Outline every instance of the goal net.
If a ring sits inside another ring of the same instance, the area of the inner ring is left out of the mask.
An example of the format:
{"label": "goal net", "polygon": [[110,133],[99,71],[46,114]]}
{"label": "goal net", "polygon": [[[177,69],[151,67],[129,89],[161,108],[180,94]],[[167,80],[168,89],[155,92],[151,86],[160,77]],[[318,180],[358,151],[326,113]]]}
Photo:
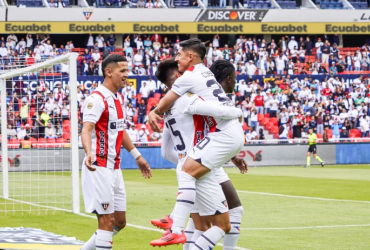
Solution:
{"label": "goal net", "polygon": [[21,59],[7,58],[0,59],[1,109],[0,206],[0,213],[33,212],[39,213],[59,210],[79,213],[80,206],[79,195],[79,165],[78,126],[77,77],[77,54],[71,53],[40,62],[33,61],[28,58]]}

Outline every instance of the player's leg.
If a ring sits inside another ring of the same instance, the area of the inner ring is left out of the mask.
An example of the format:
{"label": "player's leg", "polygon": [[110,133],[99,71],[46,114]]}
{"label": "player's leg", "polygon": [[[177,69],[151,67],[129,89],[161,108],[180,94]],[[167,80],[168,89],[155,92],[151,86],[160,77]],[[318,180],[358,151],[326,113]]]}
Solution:
{"label": "player's leg", "polygon": [[306,156],[307,159],[307,161],[306,164],[307,162],[306,166],[307,168],[311,166],[310,165],[311,157],[310,158],[311,154],[311,148],[310,145],[307,153],[307,158]]}
{"label": "player's leg", "polygon": [[314,154],[313,152],[313,157],[320,162],[321,166],[324,167],[325,163],[316,153],[316,149]]}
{"label": "player's leg", "polygon": [[[114,211],[114,184],[114,177],[113,170],[97,166],[96,171],[92,172],[87,169],[86,166],[82,166],[82,186],[86,212],[97,214],[98,222],[98,229],[89,240],[81,249],[84,250],[94,249],[101,250],[112,249],[112,239],[115,222]],[[94,243],[95,238],[95,245]]]}
{"label": "player's leg", "polygon": [[214,185],[215,179],[212,172],[203,177],[198,180],[198,184],[197,199],[199,208],[199,212],[201,216],[206,216],[204,217],[214,225],[206,231],[194,242],[195,246],[191,249],[213,249],[216,244],[229,232],[231,227],[229,217],[228,209],[228,205],[224,194],[220,185]]}
{"label": "player's leg", "polygon": [[242,206],[238,195],[233,185],[230,180],[221,183],[222,189],[225,195],[229,208],[229,213],[231,228],[229,232],[225,236],[223,242],[223,250],[230,250],[235,249],[240,235],[240,229],[241,221],[244,210]]}
{"label": "player's leg", "polygon": [[[199,213],[191,213],[191,217],[193,218],[193,225],[194,225],[192,237],[190,238],[187,237],[187,242],[188,243],[184,244],[183,250],[191,250],[194,245],[194,244],[201,235],[211,227],[211,223],[208,218],[204,216],[200,216]],[[185,231],[185,235],[188,228],[189,222]]]}

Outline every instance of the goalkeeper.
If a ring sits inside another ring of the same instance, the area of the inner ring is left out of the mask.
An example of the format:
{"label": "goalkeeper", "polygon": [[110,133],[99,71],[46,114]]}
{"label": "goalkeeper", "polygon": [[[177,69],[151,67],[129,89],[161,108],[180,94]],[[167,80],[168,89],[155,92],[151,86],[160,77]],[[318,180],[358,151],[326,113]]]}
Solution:
{"label": "goalkeeper", "polygon": [[313,129],[311,128],[309,129],[309,133],[308,140],[309,146],[307,154],[307,163],[306,167],[310,167],[310,163],[311,159],[310,157],[312,152],[314,158],[319,161],[322,167],[324,167],[325,164],[323,160],[316,154],[317,150],[316,143],[317,137],[315,133],[313,133]]}

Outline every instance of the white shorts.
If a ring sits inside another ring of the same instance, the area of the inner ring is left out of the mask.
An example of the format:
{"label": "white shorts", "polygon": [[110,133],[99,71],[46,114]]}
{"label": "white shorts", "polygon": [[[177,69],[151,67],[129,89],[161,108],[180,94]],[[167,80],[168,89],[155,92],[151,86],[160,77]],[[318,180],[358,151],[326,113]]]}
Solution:
{"label": "white shorts", "polygon": [[[228,211],[228,207],[225,196],[221,187],[222,186],[218,185],[227,180],[229,180],[228,175],[224,172],[223,168],[221,168],[210,172],[196,181],[196,200],[190,212],[193,213],[198,213],[202,216],[206,216],[213,215],[220,213],[224,213]],[[176,170],[177,174],[177,180],[179,174],[186,159],[186,158],[179,160]],[[217,172],[218,177],[214,174]],[[219,179],[223,182],[218,182]]]}
{"label": "white shorts", "polygon": [[228,211],[228,205],[225,196],[221,187],[217,181],[212,171],[196,180],[196,200],[194,208],[192,212],[197,212],[202,216],[207,216],[225,213]]}
{"label": "white shorts", "polygon": [[228,175],[227,174],[224,170],[223,167],[219,167],[221,168],[217,168],[213,170],[214,174],[215,177],[217,182],[220,184],[224,183],[225,182],[230,180]]}
{"label": "white shorts", "polygon": [[214,132],[210,133],[193,148],[189,153],[189,157],[199,162],[203,165],[211,170],[222,167],[226,162],[239,153],[242,148],[244,144],[244,134],[242,128],[239,123],[236,123],[224,130],[225,131]]}
{"label": "white shorts", "polygon": [[103,167],[96,167],[96,171],[89,171],[83,162],[82,169],[82,187],[85,209],[86,213],[111,214],[115,211],[126,211],[126,195],[124,183],[121,169],[110,169]]}

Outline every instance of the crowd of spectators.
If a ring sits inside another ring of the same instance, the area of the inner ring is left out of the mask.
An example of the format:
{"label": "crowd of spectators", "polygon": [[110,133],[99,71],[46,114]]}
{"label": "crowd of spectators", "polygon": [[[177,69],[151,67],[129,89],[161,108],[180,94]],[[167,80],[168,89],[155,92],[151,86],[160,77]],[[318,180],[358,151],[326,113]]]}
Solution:
{"label": "crowd of spectators", "polygon": [[[243,110],[246,138],[248,142],[258,139],[266,139],[268,133],[277,138],[306,138],[308,128],[313,128],[324,141],[352,137],[369,137],[370,116],[370,101],[369,78],[365,75],[357,78],[350,83],[339,76],[335,76],[335,69],[330,69],[323,80],[315,77],[315,69],[325,70],[325,63],[334,64],[336,68],[341,67],[346,71],[359,70],[358,60],[362,63],[369,59],[367,43],[354,54],[350,52],[343,57],[338,46],[339,42],[337,35],[330,39],[320,38],[314,43],[308,38],[301,37],[296,42],[294,37],[282,37],[278,43],[240,36],[231,50],[226,44],[220,50],[220,37],[216,34],[213,40],[205,42],[207,49],[205,63],[208,67],[216,60],[228,60],[234,64],[238,75],[245,76],[236,89],[230,96],[236,106]],[[122,92],[126,102],[125,111],[127,118],[126,127],[131,139],[136,142],[159,141],[162,135],[152,132],[146,122],[148,113],[168,90],[163,84],[159,85],[150,77],[155,74],[157,64],[161,61],[175,56],[179,47],[179,40],[172,42],[158,34],[150,36],[133,35],[124,37],[122,50],[118,50],[115,36],[91,35],[85,40],[86,48],[82,48],[78,62],[78,71],[80,75],[101,75],[101,60],[111,53],[121,53],[127,57],[131,75],[148,75],[150,79],[137,90],[129,82]],[[69,88],[58,86],[50,91],[40,76],[38,86],[34,92],[23,87],[22,79],[9,86],[10,90],[7,94],[9,135],[18,138],[61,138],[68,140],[68,136],[63,134],[63,122],[68,123],[69,105]],[[12,34],[0,38],[0,67],[5,70],[14,67],[21,67],[22,62],[38,62],[67,53],[75,49],[72,41],[57,46],[49,35],[28,35],[24,38]],[[85,89],[82,85],[78,87],[79,108],[81,109],[85,99],[98,85],[94,83],[91,89]],[[300,80],[293,75],[298,64],[308,64],[301,71],[313,73]],[[61,64],[45,70],[60,73],[61,77],[69,71],[69,64]],[[257,73],[270,75],[261,80],[250,78]],[[266,119],[278,129],[273,131],[266,128]],[[361,64],[360,70],[368,70],[368,66]],[[306,57],[315,57],[314,62]],[[79,130],[82,125],[80,115]],[[299,45],[300,51],[295,50]]]}

